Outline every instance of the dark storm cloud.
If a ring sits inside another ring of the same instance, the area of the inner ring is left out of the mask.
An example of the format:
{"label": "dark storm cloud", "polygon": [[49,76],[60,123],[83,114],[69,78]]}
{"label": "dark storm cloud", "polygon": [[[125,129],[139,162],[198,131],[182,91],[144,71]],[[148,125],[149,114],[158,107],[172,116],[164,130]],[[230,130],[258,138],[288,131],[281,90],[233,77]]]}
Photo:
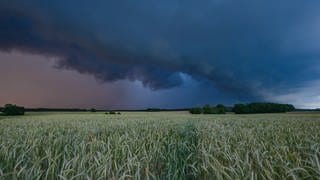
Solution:
{"label": "dark storm cloud", "polygon": [[186,73],[196,78],[209,80],[219,89],[240,97],[245,97],[249,99],[262,99],[268,91],[284,93],[290,89],[318,79],[319,53],[319,39],[317,33],[320,28],[320,14],[318,9],[320,2],[313,0],[297,1],[299,0],[268,1],[246,0],[239,1],[231,0],[205,0],[199,1],[183,0],[167,0],[105,1],[99,0],[94,2],[81,0],[75,1],[49,1],[31,0],[26,2],[11,0],[1,0],[0,5],[0,48],[6,51],[14,49],[51,56],[58,56],[60,60],[56,67],[74,69],[81,73],[91,74],[103,81],[113,81],[122,79],[139,80],[146,86],[156,90],[178,86],[183,83],[180,72]]}
{"label": "dark storm cloud", "polygon": [[33,53],[38,53],[47,55],[60,57],[61,59],[57,65],[57,67],[75,69],[81,73],[87,73],[92,74],[99,79],[103,81],[113,81],[121,79],[139,80],[143,82],[144,85],[153,89],[168,88],[180,85],[182,82],[178,74],[170,69],[161,69],[151,64],[144,64],[134,63],[136,58],[133,57],[125,51],[115,50],[116,49],[106,47],[99,52],[95,49],[100,47],[87,47],[95,44],[85,44],[90,42],[83,41],[78,39],[67,39],[64,34],[59,34],[59,32],[54,32],[46,26],[46,22],[42,22],[27,16],[25,14],[18,12],[13,12],[6,10],[2,10],[0,14],[1,29],[0,44],[0,49],[7,51],[13,49],[17,49]]}

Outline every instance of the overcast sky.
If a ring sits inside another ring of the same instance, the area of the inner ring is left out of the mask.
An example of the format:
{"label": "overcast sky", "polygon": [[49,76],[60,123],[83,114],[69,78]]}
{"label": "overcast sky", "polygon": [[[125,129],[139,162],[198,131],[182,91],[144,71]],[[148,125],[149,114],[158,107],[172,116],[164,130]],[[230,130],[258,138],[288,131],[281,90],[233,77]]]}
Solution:
{"label": "overcast sky", "polygon": [[1,0],[0,8],[0,104],[15,103],[31,107],[60,107],[136,109],[151,107],[183,108],[197,105],[223,103],[230,105],[234,103],[257,101],[269,101],[285,103],[292,103],[298,107],[306,107],[311,108],[320,107],[320,62],[319,58],[320,46],[320,2],[316,0],[199,0],[138,0],[110,1],[100,0],[93,1],[83,0],[57,0],[53,1],[35,0],[24,1],[12,0]]}

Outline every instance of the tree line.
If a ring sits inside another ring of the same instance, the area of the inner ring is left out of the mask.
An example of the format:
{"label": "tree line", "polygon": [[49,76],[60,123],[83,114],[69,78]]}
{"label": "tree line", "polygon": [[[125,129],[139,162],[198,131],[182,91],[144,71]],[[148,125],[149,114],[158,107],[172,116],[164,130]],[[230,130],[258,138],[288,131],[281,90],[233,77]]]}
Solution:
{"label": "tree line", "polygon": [[225,114],[227,112],[227,108],[223,105],[221,104],[215,105],[217,106],[212,106],[208,104],[207,104],[202,107],[195,107],[190,109],[189,112],[192,114]]}
{"label": "tree line", "polygon": [[[212,106],[208,104],[203,106],[204,107],[195,107],[188,110],[192,114],[224,114],[227,112],[233,112],[237,114],[245,114],[266,113],[279,113],[290,112],[295,110],[294,106],[290,104],[266,103],[250,103],[248,104],[236,104],[231,108],[229,108],[223,105],[224,104],[219,104],[215,106]],[[2,109],[0,106],[0,115],[5,115],[9,116],[18,115],[24,115],[25,113],[25,108],[23,107],[12,104],[6,104]],[[92,108],[88,111],[94,112],[98,111]],[[108,112],[108,114],[113,114],[113,112],[111,113]],[[82,110],[76,109],[80,112]]]}
{"label": "tree line", "polygon": [[[3,107],[0,107],[0,115],[9,116],[24,115],[25,113],[25,111],[36,112],[84,112],[88,111],[91,112],[96,112],[99,111],[93,108],[92,108],[88,110],[84,109],[75,109],[77,108],[69,109],[59,109],[41,108],[27,109],[21,106],[19,106],[12,104],[7,104]],[[105,112],[105,114],[115,114],[119,115],[122,113],[113,111],[107,111],[109,112]]]}
{"label": "tree line", "polygon": [[267,103],[251,103],[247,104],[235,104],[232,108],[228,108],[221,104],[216,105],[218,106],[214,106],[206,105],[202,107],[195,107],[188,110],[192,114],[224,114],[227,112],[233,112],[237,114],[246,114],[267,113],[279,113],[290,112],[295,110],[295,108],[293,105],[289,104],[268,103]]}
{"label": "tree line", "polygon": [[25,108],[23,107],[12,104],[7,104],[2,108],[0,108],[0,111],[2,115],[8,116],[23,115],[25,114]]}
{"label": "tree line", "polygon": [[264,113],[279,113],[290,112],[295,110],[295,108],[293,105],[289,104],[285,104],[269,103],[252,103],[248,104],[236,104],[233,108],[233,112],[235,112],[237,114],[247,114]]}

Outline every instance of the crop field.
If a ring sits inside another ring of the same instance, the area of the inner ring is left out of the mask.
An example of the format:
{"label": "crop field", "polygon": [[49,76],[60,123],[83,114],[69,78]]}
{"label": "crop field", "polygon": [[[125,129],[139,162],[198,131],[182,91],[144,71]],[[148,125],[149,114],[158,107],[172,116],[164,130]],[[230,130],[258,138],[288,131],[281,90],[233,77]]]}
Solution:
{"label": "crop field", "polygon": [[106,115],[102,113],[34,113],[19,117],[0,117],[0,179],[160,179],[320,179],[320,114],[313,113],[305,114],[301,113],[242,115],[191,115],[185,112],[131,112],[118,115]]}

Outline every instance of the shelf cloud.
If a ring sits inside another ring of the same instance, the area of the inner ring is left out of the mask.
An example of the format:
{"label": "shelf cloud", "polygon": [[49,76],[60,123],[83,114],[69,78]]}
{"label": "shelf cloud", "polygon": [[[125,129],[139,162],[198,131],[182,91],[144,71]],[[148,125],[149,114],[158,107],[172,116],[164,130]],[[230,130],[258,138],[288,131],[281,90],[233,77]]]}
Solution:
{"label": "shelf cloud", "polygon": [[14,50],[58,58],[56,68],[75,70],[80,73],[92,75],[102,82],[112,82],[120,80],[140,81],[144,86],[153,90],[169,89],[179,87],[186,82],[181,74],[187,74],[196,80],[209,82],[207,86],[213,86],[222,92],[226,92],[232,96],[252,100],[265,100],[270,94],[283,95],[302,88],[306,84],[319,80],[320,26],[320,13],[317,8],[320,2],[313,0],[285,0],[281,1],[273,0],[266,1],[248,0],[202,0],[198,1],[184,0],[140,0],[108,1],[64,0],[49,1],[31,0],[22,2],[15,0],[1,0],[0,5],[0,50],[6,52]]}

